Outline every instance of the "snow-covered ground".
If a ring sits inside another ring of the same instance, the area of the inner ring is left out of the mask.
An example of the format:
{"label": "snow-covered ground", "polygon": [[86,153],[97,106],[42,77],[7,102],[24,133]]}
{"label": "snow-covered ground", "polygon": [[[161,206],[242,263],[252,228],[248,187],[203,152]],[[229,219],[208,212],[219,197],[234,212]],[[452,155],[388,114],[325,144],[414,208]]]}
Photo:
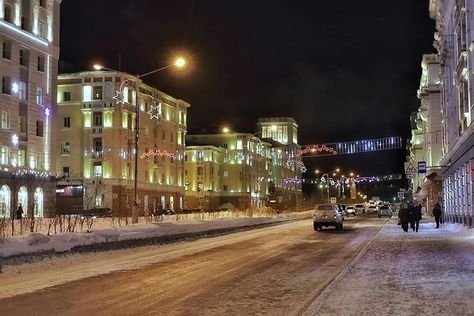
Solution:
{"label": "snow-covered ground", "polygon": [[426,222],[421,224],[419,232],[405,232],[393,222],[385,226],[378,235],[323,292],[304,315],[457,315],[474,315],[474,229],[470,229],[454,224],[445,224],[439,229],[435,229],[434,224]]}
{"label": "snow-covered ground", "polygon": [[193,220],[173,222],[143,223],[111,228],[99,228],[95,229],[91,232],[65,233],[49,236],[43,233],[32,233],[25,236],[6,238],[0,238],[0,258],[6,257],[44,252],[65,252],[79,246],[121,241],[143,239],[148,239],[166,236],[171,236],[189,234],[219,230],[232,229],[243,227],[282,222],[295,219],[308,218],[311,212],[298,212],[300,213],[283,214],[270,217],[254,217],[232,218],[209,220]]}

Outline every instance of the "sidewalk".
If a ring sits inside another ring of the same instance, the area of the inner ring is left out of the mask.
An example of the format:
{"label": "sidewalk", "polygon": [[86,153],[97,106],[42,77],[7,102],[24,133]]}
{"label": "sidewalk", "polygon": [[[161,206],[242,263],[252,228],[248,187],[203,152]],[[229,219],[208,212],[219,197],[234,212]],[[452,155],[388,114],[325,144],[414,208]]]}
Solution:
{"label": "sidewalk", "polygon": [[369,246],[338,276],[308,309],[304,315],[469,315],[474,315],[474,231],[455,224],[446,224],[436,230],[433,222],[421,222],[419,232],[404,232],[393,220],[387,224]]}

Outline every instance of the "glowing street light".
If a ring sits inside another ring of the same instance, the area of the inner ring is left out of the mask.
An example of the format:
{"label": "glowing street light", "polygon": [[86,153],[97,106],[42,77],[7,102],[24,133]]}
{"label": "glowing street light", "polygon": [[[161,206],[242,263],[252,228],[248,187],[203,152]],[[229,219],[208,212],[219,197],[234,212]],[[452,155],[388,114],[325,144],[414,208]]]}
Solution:
{"label": "glowing street light", "polygon": [[223,133],[229,133],[230,132],[230,128],[226,127],[223,127],[222,130]]}

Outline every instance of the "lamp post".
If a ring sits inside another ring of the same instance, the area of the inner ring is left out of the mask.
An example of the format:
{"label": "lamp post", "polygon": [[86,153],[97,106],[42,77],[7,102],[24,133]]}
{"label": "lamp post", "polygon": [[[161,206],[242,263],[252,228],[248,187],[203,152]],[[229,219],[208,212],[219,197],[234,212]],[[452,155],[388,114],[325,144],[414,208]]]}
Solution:
{"label": "lamp post", "polygon": [[[140,115],[140,88],[141,79],[146,76],[150,75],[169,68],[174,67],[180,68],[184,67],[186,63],[183,58],[177,58],[174,63],[151,71],[143,74],[137,74],[134,79],[135,83],[136,98],[135,103],[135,138],[134,165],[134,200],[132,208],[132,223],[138,223],[138,168],[139,146],[139,137]],[[96,70],[102,70],[117,71],[113,69],[105,67],[101,65],[96,64],[92,67]],[[123,91],[119,91],[117,95],[121,94],[123,98]],[[121,83],[121,87],[124,82]]]}
{"label": "lamp post", "polygon": [[[327,191],[327,195],[328,203],[330,203],[330,186],[329,179],[330,181],[329,175],[331,172],[324,172],[326,173],[322,173],[321,178],[322,178],[326,177]],[[339,168],[336,168],[332,173],[333,176],[336,176],[337,173],[341,171],[340,170]],[[321,172],[321,171],[317,169],[316,168],[315,172],[318,176]]]}

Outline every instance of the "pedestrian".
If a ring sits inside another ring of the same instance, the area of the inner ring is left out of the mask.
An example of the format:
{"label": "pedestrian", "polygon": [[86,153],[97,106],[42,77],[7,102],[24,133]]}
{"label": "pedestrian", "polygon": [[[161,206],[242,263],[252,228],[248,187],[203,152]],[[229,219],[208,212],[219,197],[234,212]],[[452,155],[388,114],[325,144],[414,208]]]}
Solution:
{"label": "pedestrian", "polygon": [[23,211],[22,206],[21,204],[20,204],[16,212],[16,218],[21,220],[22,218]]}
{"label": "pedestrian", "polygon": [[436,228],[439,228],[442,212],[440,204],[438,203],[439,202],[435,203],[433,210],[433,215],[435,218],[436,224]]}
{"label": "pedestrian", "polygon": [[414,229],[417,233],[419,229],[419,221],[421,220],[422,216],[422,207],[420,203],[418,206],[414,207],[413,222],[414,220]]}
{"label": "pedestrian", "polygon": [[416,208],[411,202],[408,206],[407,216],[409,224],[410,224],[410,228],[414,231],[415,231],[415,208]]}
{"label": "pedestrian", "polygon": [[400,208],[398,216],[400,221],[401,226],[403,230],[403,231],[408,232],[408,209],[406,204],[405,204]]}

